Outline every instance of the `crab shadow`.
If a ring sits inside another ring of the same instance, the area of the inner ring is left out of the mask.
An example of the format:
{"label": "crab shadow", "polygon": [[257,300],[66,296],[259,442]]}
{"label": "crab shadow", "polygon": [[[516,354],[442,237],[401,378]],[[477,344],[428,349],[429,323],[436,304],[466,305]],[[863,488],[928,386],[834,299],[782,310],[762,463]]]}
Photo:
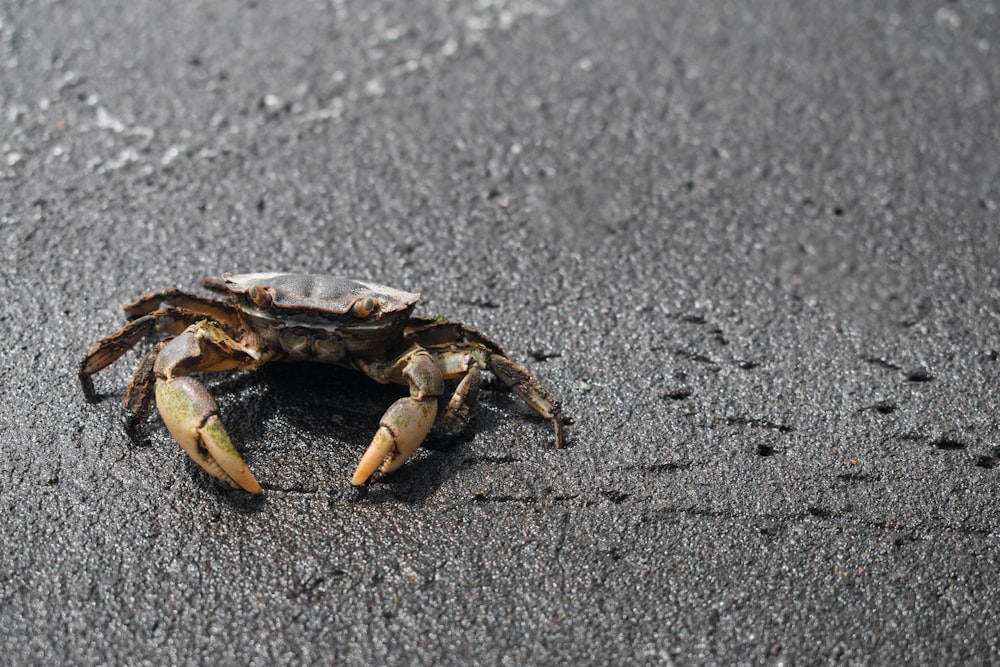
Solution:
{"label": "crab shadow", "polygon": [[[201,378],[220,403],[223,420],[234,442],[254,468],[285,465],[309,448],[309,457],[324,459],[323,469],[333,478],[324,485],[332,496],[378,502],[392,500],[420,504],[466,465],[461,446],[477,434],[487,434],[495,428],[494,420],[481,418],[482,406],[474,407],[471,423],[459,437],[442,438],[433,431],[421,448],[399,470],[380,478],[371,487],[359,490],[347,481],[378,427],[381,416],[395,400],[408,394],[405,387],[375,383],[359,372],[326,364],[312,363],[282,364],[278,363],[246,372]],[[206,476],[192,461],[190,469],[204,488],[212,488],[225,501],[238,509],[252,511],[260,503],[246,499],[247,494],[224,489]],[[509,391],[489,382],[480,395],[480,402],[493,400],[494,393]],[[264,482],[265,496],[268,489],[299,490],[286,484],[270,485]]]}

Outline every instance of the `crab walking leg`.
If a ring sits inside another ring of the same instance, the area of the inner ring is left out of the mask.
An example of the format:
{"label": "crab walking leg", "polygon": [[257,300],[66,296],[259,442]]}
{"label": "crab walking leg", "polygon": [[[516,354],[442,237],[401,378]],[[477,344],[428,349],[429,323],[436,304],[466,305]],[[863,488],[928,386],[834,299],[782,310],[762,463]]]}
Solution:
{"label": "crab walking leg", "polygon": [[451,397],[438,423],[441,434],[445,437],[457,437],[466,429],[469,423],[471,410],[476,403],[482,380],[482,373],[477,365],[473,365],[462,378]]}
{"label": "crab walking leg", "polygon": [[134,432],[137,427],[146,420],[150,412],[155,390],[155,375],[154,371],[155,361],[159,352],[167,341],[161,341],[142,358],[132,378],[123,395],[124,403],[129,414],[127,424],[130,432]]}
{"label": "crab walking leg", "polygon": [[446,380],[461,379],[435,425],[434,430],[438,437],[447,438],[455,438],[462,434],[469,424],[471,410],[476,404],[482,381],[481,362],[468,352],[445,351],[433,354],[437,365]]}
{"label": "crab walking leg", "polygon": [[[352,485],[361,486],[371,481],[375,475],[391,472],[399,468],[423,442],[434,423],[437,411],[437,400],[444,390],[443,377],[430,354],[422,348],[417,348],[414,352],[408,353],[394,363],[390,372],[402,365],[402,380],[409,384],[410,396],[397,400],[384,414],[380,421],[379,428],[365,453],[362,457],[352,478]],[[364,370],[370,374],[374,372],[370,366]]]}
{"label": "crab walking leg", "polygon": [[555,447],[560,448],[564,445],[562,415],[561,408],[558,402],[552,398],[540,383],[532,377],[527,370],[504,356],[497,354],[492,354],[489,359],[489,368],[498,377],[534,411],[539,415],[552,423],[554,431]]}
{"label": "crab walking leg", "polygon": [[236,309],[226,302],[175,288],[168,288],[160,291],[148,293],[129,303],[123,304],[122,308],[130,318],[137,318],[157,310],[161,304],[207,315],[218,321],[232,326],[238,324],[238,317]]}
{"label": "crab walking leg", "polygon": [[246,352],[216,325],[205,321],[191,326],[183,333],[170,341],[159,351],[154,364],[156,404],[163,421],[174,438],[191,459],[213,477],[233,488],[240,488],[257,495],[263,491],[230,439],[221,421],[217,403],[202,383],[187,375],[192,372],[251,368],[262,362]]}
{"label": "crab walking leg", "polygon": [[113,363],[145,337],[157,332],[161,332],[176,335],[180,333],[187,327],[205,316],[185,309],[164,309],[151,312],[128,323],[118,330],[102,339],[92,347],[79,366],[79,377],[86,399],[91,403],[97,399],[93,384],[92,375]]}

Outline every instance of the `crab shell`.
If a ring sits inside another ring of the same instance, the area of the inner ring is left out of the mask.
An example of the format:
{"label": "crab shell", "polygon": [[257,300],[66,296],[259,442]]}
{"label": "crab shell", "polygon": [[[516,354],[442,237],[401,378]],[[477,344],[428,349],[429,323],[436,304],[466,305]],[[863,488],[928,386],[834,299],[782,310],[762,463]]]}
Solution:
{"label": "crab shell", "polygon": [[241,301],[248,304],[248,310],[255,310],[250,304],[258,305],[262,302],[268,303],[284,316],[301,312],[330,317],[348,314],[357,303],[371,299],[376,307],[376,317],[412,310],[420,298],[420,294],[399,290],[391,287],[334,276],[305,274],[272,273],[226,274],[221,281],[228,293],[241,297]]}
{"label": "crab shell", "polygon": [[[262,340],[269,344],[285,349],[293,359],[312,358],[318,361],[339,362],[349,356],[376,356],[388,342],[399,338],[404,327],[420,297],[419,293],[408,292],[382,285],[335,276],[279,273],[253,273],[249,274],[224,274],[222,281],[206,281],[207,286],[230,296],[248,324]],[[305,352],[312,342],[312,352]]]}

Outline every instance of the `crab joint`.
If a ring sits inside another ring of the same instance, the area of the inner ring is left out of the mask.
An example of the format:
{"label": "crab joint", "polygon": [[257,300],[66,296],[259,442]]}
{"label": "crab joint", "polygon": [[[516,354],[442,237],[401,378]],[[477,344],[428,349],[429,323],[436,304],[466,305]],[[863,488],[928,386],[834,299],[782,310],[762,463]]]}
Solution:
{"label": "crab joint", "polygon": [[183,376],[170,379],[158,379],[156,386],[156,403],[161,416],[170,433],[192,460],[213,477],[234,488],[241,488],[256,495],[263,491],[232,443],[218,415],[217,403],[202,384],[190,377]]}

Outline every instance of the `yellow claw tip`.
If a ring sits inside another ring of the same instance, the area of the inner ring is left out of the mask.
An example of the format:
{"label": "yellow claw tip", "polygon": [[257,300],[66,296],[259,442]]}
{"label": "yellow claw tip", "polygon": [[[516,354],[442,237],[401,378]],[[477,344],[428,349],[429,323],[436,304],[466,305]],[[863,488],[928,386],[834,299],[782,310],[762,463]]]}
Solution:
{"label": "yellow claw tip", "polygon": [[252,494],[257,495],[262,494],[263,489],[248,469],[247,474],[248,479],[239,480],[241,487],[246,491]]}
{"label": "yellow claw tip", "polygon": [[262,488],[249,469],[236,449],[232,444],[218,416],[212,415],[198,431],[203,445],[214,461],[239,487],[252,494],[262,494]]}
{"label": "yellow claw tip", "polygon": [[380,468],[384,468],[386,459],[391,455],[395,446],[395,439],[385,427],[380,427],[368,448],[362,457],[353,475],[351,482],[353,486],[363,486]]}

